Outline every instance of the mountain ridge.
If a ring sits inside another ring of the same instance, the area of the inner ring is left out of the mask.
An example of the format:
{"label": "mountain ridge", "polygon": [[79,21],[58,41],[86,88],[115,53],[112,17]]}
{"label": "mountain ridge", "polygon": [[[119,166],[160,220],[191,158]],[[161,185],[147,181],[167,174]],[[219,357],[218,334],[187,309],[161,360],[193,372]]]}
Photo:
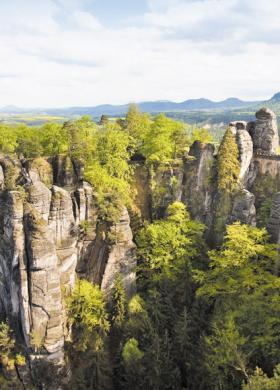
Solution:
{"label": "mountain ridge", "polygon": [[[180,102],[175,102],[167,100],[145,101],[137,103],[137,105],[141,111],[152,113],[176,111],[225,110],[231,110],[243,108],[249,108],[259,106],[262,104],[274,105],[280,103],[280,92],[274,94],[271,99],[264,101],[245,101],[235,97],[230,97],[220,101],[214,101],[206,98],[190,99]],[[23,114],[27,113],[51,115],[57,115],[74,116],[83,115],[100,116],[103,114],[110,116],[117,116],[124,115],[127,111],[130,104],[131,103],[118,105],[106,104],[91,106],[76,106],[61,108],[22,108],[11,105],[0,108],[0,113],[5,114]]]}

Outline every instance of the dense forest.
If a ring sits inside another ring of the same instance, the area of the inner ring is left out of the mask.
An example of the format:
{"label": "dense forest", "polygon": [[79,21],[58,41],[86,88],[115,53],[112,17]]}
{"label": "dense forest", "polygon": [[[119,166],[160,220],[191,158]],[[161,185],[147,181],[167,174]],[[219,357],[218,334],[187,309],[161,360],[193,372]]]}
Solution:
{"label": "dense forest", "polygon": [[[61,124],[51,123],[37,127],[0,125],[0,151],[2,156],[16,156],[25,161],[33,161],[42,170],[49,170],[45,160],[61,154],[80,163],[84,168],[84,178],[95,190],[98,209],[98,220],[113,223],[118,221],[123,205],[133,214],[136,208],[135,201],[134,169],[137,163],[142,164],[151,176],[159,167],[179,164],[186,157],[191,145],[196,141],[206,144],[216,143],[217,156],[208,185],[216,185],[219,196],[215,229],[223,232],[223,239],[218,243],[209,242],[206,234],[207,226],[193,218],[187,205],[179,201],[170,203],[163,214],[152,212],[152,217],[139,223],[134,232],[137,262],[136,277],[137,292],[131,297],[127,297],[121,276],[117,277],[110,295],[105,295],[98,285],[77,276],[73,291],[66,298],[68,328],[72,329],[66,345],[68,375],[63,371],[54,375],[51,367],[41,367],[37,373],[38,382],[34,388],[42,388],[42,377],[52,388],[83,389],[220,390],[276,390],[280,388],[280,289],[278,249],[264,227],[249,226],[238,221],[225,225],[224,216],[232,195],[240,190],[238,180],[240,168],[237,144],[229,129],[219,146],[206,129],[197,129],[163,115],[149,116],[132,105],[124,119],[110,120],[104,115],[97,124],[87,116]],[[18,389],[25,388],[11,372],[26,364],[25,353],[8,319],[3,316],[0,326],[1,389]],[[3,193],[16,190],[25,193],[17,179],[14,166],[6,168]],[[35,351],[43,347],[34,333],[32,341]],[[60,377],[68,376],[69,382],[65,385]],[[87,220],[81,228],[88,229]]]}

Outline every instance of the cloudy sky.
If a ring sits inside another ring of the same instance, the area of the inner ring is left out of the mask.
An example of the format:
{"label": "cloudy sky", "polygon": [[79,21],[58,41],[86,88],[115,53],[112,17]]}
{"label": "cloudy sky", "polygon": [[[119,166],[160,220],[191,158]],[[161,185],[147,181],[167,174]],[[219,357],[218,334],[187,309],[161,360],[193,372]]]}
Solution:
{"label": "cloudy sky", "polygon": [[180,101],[190,98],[206,97],[216,100],[234,96],[246,99],[266,99],[280,89],[280,13],[279,0],[64,0],[1,0],[0,5],[0,46],[1,50],[0,73],[0,106],[11,104],[26,107],[54,107],[90,105],[148,100],[171,100]]}

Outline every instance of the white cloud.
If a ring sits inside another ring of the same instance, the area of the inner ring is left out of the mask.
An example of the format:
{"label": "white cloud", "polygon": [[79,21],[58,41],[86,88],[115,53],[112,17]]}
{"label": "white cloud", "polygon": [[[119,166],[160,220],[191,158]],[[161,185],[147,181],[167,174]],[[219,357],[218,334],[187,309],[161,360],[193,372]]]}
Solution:
{"label": "white cloud", "polygon": [[280,61],[280,26],[277,21],[280,15],[276,0],[271,0],[266,4],[260,0],[184,0],[150,0],[150,10],[142,18],[142,25],[110,28],[103,26],[95,15],[86,9],[87,1],[63,0],[25,1],[11,0],[0,8],[0,39],[1,51],[0,74],[0,105],[13,104],[25,106],[51,106],[90,105],[106,103],[120,103],[150,99],[165,99],[182,100],[193,97],[205,97],[219,99],[233,95],[249,99],[266,97],[279,89],[280,81],[279,71]]}

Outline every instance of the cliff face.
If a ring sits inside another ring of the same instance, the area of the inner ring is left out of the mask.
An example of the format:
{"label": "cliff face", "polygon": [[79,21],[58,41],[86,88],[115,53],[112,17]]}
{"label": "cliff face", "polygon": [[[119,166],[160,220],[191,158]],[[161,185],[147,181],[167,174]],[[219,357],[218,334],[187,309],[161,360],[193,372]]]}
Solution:
{"label": "cliff face", "polygon": [[[67,161],[69,175],[64,176],[58,172],[65,171],[66,162],[62,166],[56,161],[54,165],[42,160],[36,164],[32,164],[0,158],[0,186],[8,181],[24,184],[21,190],[6,190],[1,192],[0,199],[0,306],[2,313],[9,318],[18,336],[24,342],[26,353],[29,358],[31,366],[41,360],[50,361],[58,367],[64,365],[64,344],[68,334],[65,311],[65,298],[72,290],[77,274],[99,284],[106,294],[109,294],[117,274],[121,274],[128,296],[135,290],[135,265],[134,247],[128,212],[124,208],[119,223],[112,224],[97,222],[95,197],[91,186],[81,180],[80,174],[71,161],[72,169]],[[114,239],[109,240],[108,231]],[[47,187],[41,180],[48,183]],[[53,180],[57,185],[52,185]]]}

